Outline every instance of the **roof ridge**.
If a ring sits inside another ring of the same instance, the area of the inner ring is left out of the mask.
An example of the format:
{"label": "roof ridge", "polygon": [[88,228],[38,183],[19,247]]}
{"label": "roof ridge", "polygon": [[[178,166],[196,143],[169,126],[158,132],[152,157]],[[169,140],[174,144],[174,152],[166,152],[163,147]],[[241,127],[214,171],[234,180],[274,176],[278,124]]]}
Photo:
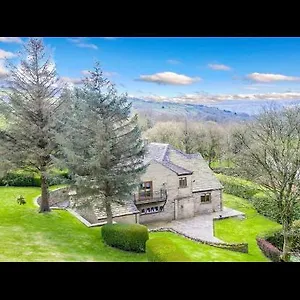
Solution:
{"label": "roof ridge", "polygon": [[163,157],[162,160],[163,161],[167,158],[167,161],[170,161],[169,157],[167,157],[168,150],[169,150],[170,144],[167,144],[167,146],[165,150],[164,151]]}
{"label": "roof ridge", "polygon": [[[170,165],[172,168],[172,166],[177,168],[186,173],[191,173],[192,175],[193,171],[187,169],[174,163],[171,161],[156,161],[158,162],[166,167],[168,167],[170,170]],[[171,170],[178,174],[179,172],[176,171],[172,169]]]}
{"label": "roof ridge", "polygon": [[182,151],[181,150],[174,147],[170,145],[169,145],[171,149],[179,153],[183,156],[187,158],[192,158],[201,156],[198,154],[200,153],[191,153],[189,154]]}

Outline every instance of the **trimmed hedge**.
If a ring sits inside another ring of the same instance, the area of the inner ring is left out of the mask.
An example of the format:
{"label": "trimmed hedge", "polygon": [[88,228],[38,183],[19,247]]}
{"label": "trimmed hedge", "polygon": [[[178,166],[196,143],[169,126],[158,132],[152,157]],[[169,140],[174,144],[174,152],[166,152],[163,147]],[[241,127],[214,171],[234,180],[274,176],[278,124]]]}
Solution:
{"label": "trimmed hedge", "polygon": [[[259,213],[268,218],[272,219],[280,224],[281,222],[280,212],[275,202],[270,195],[267,195],[264,191],[263,187],[261,187],[257,184],[249,181],[232,176],[228,176],[223,174],[215,174],[216,176],[224,187],[224,192],[243,198],[249,201]],[[294,211],[293,219],[300,219],[300,202],[296,204]]]}
{"label": "trimmed hedge", "polygon": [[[2,178],[0,178],[0,186],[18,186],[22,187],[27,186],[31,186],[40,187],[41,185],[41,180],[36,174],[27,172],[9,172]],[[51,187],[51,185],[65,184],[69,182],[70,180],[68,172],[63,171],[65,172],[55,173],[53,172],[49,174],[48,183]]]}
{"label": "trimmed hedge", "polygon": [[261,238],[256,238],[257,244],[265,256],[269,258],[271,261],[275,262],[279,262],[281,261],[280,257],[282,253],[281,251],[269,242]]}
{"label": "trimmed hedge", "polygon": [[270,196],[267,196],[264,192],[260,192],[256,194],[249,200],[257,211],[257,212],[263,215],[268,218],[275,220],[276,222],[281,223],[281,219],[280,214],[278,207],[275,202]]}
{"label": "trimmed hedge", "polygon": [[149,262],[190,262],[191,260],[186,254],[186,253],[179,248],[171,239],[167,238],[155,238],[148,240],[146,243],[146,251],[147,257]]}
{"label": "trimmed hedge", "polygon": [[123,250],[137,252],[145,252],[146,248],[146,242],[149,238],[148,230],[146,226],[138,224],[123,224],[119,223],[117,224],[106,224],[102,226],[101,231],[103,240],[107,245],[118,248]]}
{"label": "trimmed hedge", "polygon": [[[270,247],[265,242],[269,243],[279,251],[282,252],[284,240],[282,229],[274,229],[260,234],[257,238],[257,243],[262,243],[262,241],[264,241],[262,247],[264,247],[265,248],[263,250],[259,244],[258,244],[265,255],[271,259],[269,255],[274,255],[276,256],[277,251],[273,249],[275,248],[270,249]],[[291,240],[291,251],[294,252],[300,252],[300,232],[298,227],[297,229],[298,222],[294,222],[293,225],[291,232],[290,230]],[[268,253],[271,252],[273,253]]]}
{"label": "trimmed hedge", "polygon": [[248,181],[231,176],[227,176],[222,174],[216,174],[217,178],[219,179],[221,183],[224,187],[224,192],[249,200],[256,194],[262,191],[262,190],[259,185],[256,184]]}

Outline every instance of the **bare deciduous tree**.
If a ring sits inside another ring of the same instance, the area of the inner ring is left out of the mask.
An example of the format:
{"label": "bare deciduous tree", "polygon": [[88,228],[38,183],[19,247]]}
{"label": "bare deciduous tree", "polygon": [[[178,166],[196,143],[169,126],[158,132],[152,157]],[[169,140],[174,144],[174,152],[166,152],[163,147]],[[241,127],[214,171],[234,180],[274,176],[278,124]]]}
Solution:
{"label": "bare deciduous tree", "polygon": [[300,182],[299,178],[300,162],[300,108],[287,108],[277,111],[275,107],[268,107],[257,118],[255,122],[251,122],[242,130],[236,133],[236,138],[242,147],[236,162],[241,170],[243,170],[245,176],[258,182],[271,192],[274,203],[278,209],[280,215],[283,228],[284,243],[282,259],[289,262],[290,256],[291,228],[294,217],[296,203],[299,201],[300,193]]}

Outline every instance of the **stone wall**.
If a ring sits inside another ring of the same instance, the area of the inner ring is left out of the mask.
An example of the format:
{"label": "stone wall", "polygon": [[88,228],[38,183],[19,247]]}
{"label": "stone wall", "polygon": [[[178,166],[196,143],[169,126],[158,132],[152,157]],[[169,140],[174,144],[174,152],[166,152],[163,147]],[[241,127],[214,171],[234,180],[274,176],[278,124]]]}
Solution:
{"label": "stone wall", "polygon": [[130,214],[132,215],[129,215],[114,217],[113,220],[114,221],[117,223],[133,224],[138,223],[138,218],[136,214]]}
{"label": "stone wall", "polygon": [[[194,210],[195,210],[195,214],[212,213],[213,212],[220,211],[221,209],[221,200],[222,190],[212,190],[214,191],[203,192],[193,193],[193,196],[195,205]],[[203,195],[207,193],[211,193],[211,202],[209,203],[201,203],[201,195]]]}
{"label": "stone wall", "polygon": [[[142,175],[141,180],[144,181],[152,181],[154,193],[159,191],[164,182],[168,191],[168,198],[165,206],[164,202],[160,202],[145,204],[137,204],[138,209],[140,210],[164,205],[164,209],[163,211],[140,215],[140,223],[143,224],[154,222],[169,221],[176,219],[190,218],[200,214],[209,213],[221,210],[221,200],[222,192],[220,189],[211,191],[211,203],[202,203],[200,198],[203,193],[202,192],[192,193],[192,176],[190,175],[179,176],[175,173],[156,162],[151,162],[145,174]],[[187,177],[187,188],[179,188],[179,177]]]}
{"label": "stone wall", "polygon": [[[69,188],[67,187],[62,187],[64,188],[60,188],[53,191],[49,191],[49,201],[50,207],[58,207],[65,208],[69,207],[70,204],[68,192],[69,192]],[[40,204],[41,198],[41,196],[37,197],[37,203]]]}
{"label": "stone wall", "polygon": [[215,242],[211,242],[207,241],[197,238],[193,238],[177,230],[175,230],[171,228],[166,228],[162,227],[162,228],[153,229],[149,229],[149,232],[171,232],[182,236],[186,238],[200,243],[205,244],[219,248],[225,249],[237,252],[248,253],[248,243],[229,243],[219,242],[221,243]]}

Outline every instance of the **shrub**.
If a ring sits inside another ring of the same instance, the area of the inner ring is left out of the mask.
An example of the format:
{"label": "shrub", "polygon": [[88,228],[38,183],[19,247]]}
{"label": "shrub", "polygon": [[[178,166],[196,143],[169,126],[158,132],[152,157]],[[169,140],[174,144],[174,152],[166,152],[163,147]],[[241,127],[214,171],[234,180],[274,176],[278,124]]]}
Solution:
{"label": "shrub", "polygon": [[224,192],[240,197],[250,200],[253,196],[262,190],[257,184],[241,179],[232,176],[228,176],[221,174],[216,174],[217,177],[220,181],[224,187]]}
{"label": "shrub", "polygon": [[296,220],[295,220],[292,225],[292,226],[294,230],[300,230],[300,219]]}
{"label": "shrub", "polygon": [[250,201],[253,205],[257,211],[259,213],[263,215],[268,218],[272,219],[279,223],[281,223],[280,212],[274,200],[263,192],[260,192],[256,194],[250,199]]}
{"label": "shrub", "polygon": [[148,261],[153,262],[186,262],[191,261],[184,251],[181,250],[173,241],[168,238],[155,238],[148,240],[146,243],[146,250]]}
{"label": "shrub", "polygon": [[[259,236],[259,238],[261,238],[272,244],[274,246],[282,252],[284,240],[282,229],[278,229],[276,230],[272,230],[264,233]],[[290,246],[292,252],[299,252],[300,250],[300,245],[299,241],[300,237],[300,232],[298,228],[293,225],[292,229],[290,232],[291,242]]]}
{"label": "shrub", "polygon": [[212,167],[213,172],[219,174],[223,174],[229,176],[237,176],[237,173],[235,169],[231,167]]}
{"label": "shrub", "polygon": [[17,198],[17,203],[21,205],[27,204],[26,203],[26,202],[25,198],[21,195]]}
{"label": "shrub", "polygon": [[265,256],[269,258],[271,261],[275,262],[279,262],[281,261],[280,257],[282,253],[281,252],[280,250],[273,245],[267,241],[261,238],[257,238],[256,240],[259,247]]}
{"label": "shrub", "polygon": [[[38,175],[34,173],[15,171],[17,172],[11,172],[7,173],[4,177],[0,179],[0,186],[33,186],[40,187],[41,185],[41,181]],[[51,187],[51,185],[65,184],[69,182],[69,176],[66,174],[62,172],[63,173],[53,173],[49,175],[48,179],[48,183]]]}
{"label": "shrub", "polygon": [[143,225],[137,224],[124,224],[118,223],[120,224],[107,224],[102,226],[101,230],[102,238],[107,245],[128,251],[141,252],[145,252],[146,245],[146,241],[149,239],[149,235],[147,227]]}
{"label": "shrub", "polygon": [[26,173],[22,174],[16,173],[7,173],[0,181],[0,185],[19,186],[38,186],[36,185],[36,181],[34,175],[35,174]]}

